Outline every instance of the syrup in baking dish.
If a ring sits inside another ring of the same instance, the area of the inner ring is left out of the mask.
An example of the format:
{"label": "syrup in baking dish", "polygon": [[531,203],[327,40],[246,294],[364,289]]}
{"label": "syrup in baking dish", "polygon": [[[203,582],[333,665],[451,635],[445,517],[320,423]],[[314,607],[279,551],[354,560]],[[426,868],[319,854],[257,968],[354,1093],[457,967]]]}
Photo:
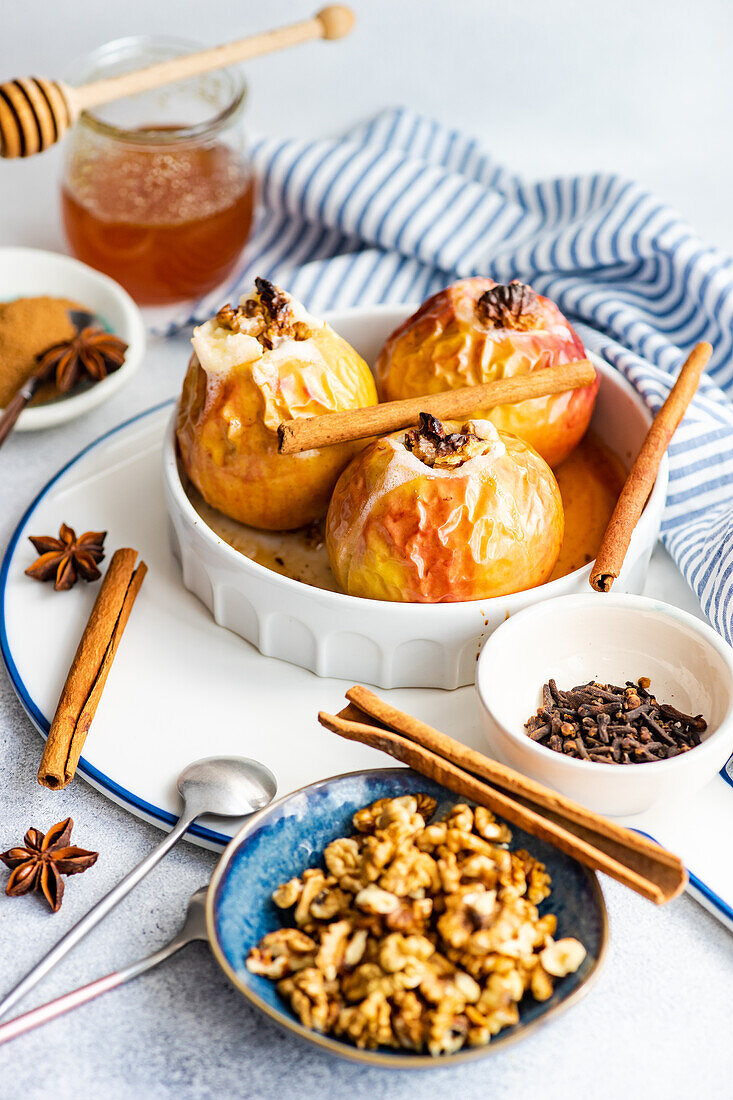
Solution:
{"label": "syrup in baking dish", "polygon": [[[225,144],[218,142],[205,145],[121,145],[116,143],[96,148],[93,156],[72,156],[62,190],[62,211],[66,234],[76,257],[117,279],[140,304],[164,304],[199,296],[221,283],[232,269],[249,235],[254,203],[254,184],[246,164]],[[176,127],[144,127],[148,130],[172,130]]]}
{"label": "syrup in baking dish", "polygon": [[[561,552],[550,580],[562,577],[594,560],[602,537],[625,479],[626,472],[620,460],[592,435],[587,435],[566,460],[554,471],[561,491],[565,513],[565,535]],[[225,516],[207,504],[195,488],[189,484],[186,490],[196,510],[208,526],[227,543],[252,560],[280,574],[313,586],[332,591],[340,591],[330,570],[324,542],[322,525],[289,532],[268,532],[246,527]]]}

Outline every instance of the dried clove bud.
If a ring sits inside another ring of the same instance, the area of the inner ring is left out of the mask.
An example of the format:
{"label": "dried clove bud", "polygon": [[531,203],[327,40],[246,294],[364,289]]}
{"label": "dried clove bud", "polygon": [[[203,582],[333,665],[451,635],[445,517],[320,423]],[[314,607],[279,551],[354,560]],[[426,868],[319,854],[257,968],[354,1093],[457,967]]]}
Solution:
{"label": "dried clove bud", "polygon": [[524,724],[529,736],[538,743],[555,751],[580,759],[608,763],[639,763],[667,759],[689,750],[699,744],[707,723],[702,715],[688,715],[669,704],[659,704],[649,690],[650,678],[642,677],[636,683],[628,681],[624,687],[592,682],[562,692],[552,678],[542,688],[542,707]]}

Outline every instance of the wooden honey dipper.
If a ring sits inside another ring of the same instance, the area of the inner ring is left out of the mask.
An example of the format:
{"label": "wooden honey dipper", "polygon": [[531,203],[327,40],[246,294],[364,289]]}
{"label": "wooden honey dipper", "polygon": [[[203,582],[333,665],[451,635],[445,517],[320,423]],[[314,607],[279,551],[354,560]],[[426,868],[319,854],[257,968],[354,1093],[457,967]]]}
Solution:
{"label": "wooden honey dipper", "polygon": [[35,77],[18,79],[0,84],[0,155],[6,158],[26,157],[45,150],[60,140],[82,112],[109,102],[318,38],[333,40],[347,35],[354,25],[355,17],[351,9],[342,5],[331,5],[317,13],[313,18],[157,64],[129,73],[73,87],[60,82]]}

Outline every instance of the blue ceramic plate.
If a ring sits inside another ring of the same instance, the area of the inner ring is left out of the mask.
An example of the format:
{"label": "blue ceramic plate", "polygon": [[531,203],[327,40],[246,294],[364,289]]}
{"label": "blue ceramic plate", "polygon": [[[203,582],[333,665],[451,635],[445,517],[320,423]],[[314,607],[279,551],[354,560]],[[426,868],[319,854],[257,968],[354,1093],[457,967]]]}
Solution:
{"label": "blue ceramic plate", "polygon": [[595,874],[549,845],[512,826],[512,847],[525,848],[544,863],[552,878],[552,896],[540,906],[540,913],[550,908],[558,918],[557,938],[574,936],[584,944],[588,955],[578,971],[556,982],[552,998],[540,1004],[529,995],[522,1003],[520,1022],[502,1031],[489,1045],[438,1057],[383,1049],[368,1051],[304,1027],[278,994],[274,982],[246,970],[245,960],[249,950],[264,934],[282,926],[281,915],[270,899],[277,886],[320,862],[320,854],[333,839],[352,834],[352,813],[377,799],[422,791],[438,799],[437,818],[441,816],[462,798],[406,768],[395,768],[356,772],[323,780],[288,795],[254,816],[228,845],[213,875],[207,898],[207,926],[213,953],[231,982],[256,1006],[283,1027],[327,1051],[363,1063],[397,1068],[438,1066],[477,1059],[528,1033],[581,998],[597,975],[606,950],[608,934],[606,906]]}

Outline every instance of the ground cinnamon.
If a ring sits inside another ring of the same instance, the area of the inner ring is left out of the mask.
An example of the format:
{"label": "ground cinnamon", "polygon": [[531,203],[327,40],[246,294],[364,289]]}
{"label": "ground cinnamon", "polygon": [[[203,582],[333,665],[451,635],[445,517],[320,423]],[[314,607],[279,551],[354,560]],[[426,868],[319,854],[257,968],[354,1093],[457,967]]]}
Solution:
{"label": "ground cinnamon", "polygon": [[33,297],[23,297],[7,302],[0,303],[0,407],[5,407],[19,388],[35,372],[37,356],[53,345],[72,338],[76,330],[68,311],[86,308],[68,299],[45,296]]}
{"label": "ground cinnamon", "polygon": [[55,790],[65,788],[74,776],[86,738],[132,607],[147,570],[143,561],[135,568],[137,552],[129,547],[116,551],[105,576],[67,677],[51,727],[38,772],[38,781],[42,785]]}
{"label": "ground cinnamon", "polygon": [[709,343],[698,343],[684,363],[668,397],[655,417],[623,487],[604,535],[589,580],[591,587],[598,592],[608,592],[621,571],[633,532],[654,485],[662,458],[697,389],[701,375],[713,351]]}

